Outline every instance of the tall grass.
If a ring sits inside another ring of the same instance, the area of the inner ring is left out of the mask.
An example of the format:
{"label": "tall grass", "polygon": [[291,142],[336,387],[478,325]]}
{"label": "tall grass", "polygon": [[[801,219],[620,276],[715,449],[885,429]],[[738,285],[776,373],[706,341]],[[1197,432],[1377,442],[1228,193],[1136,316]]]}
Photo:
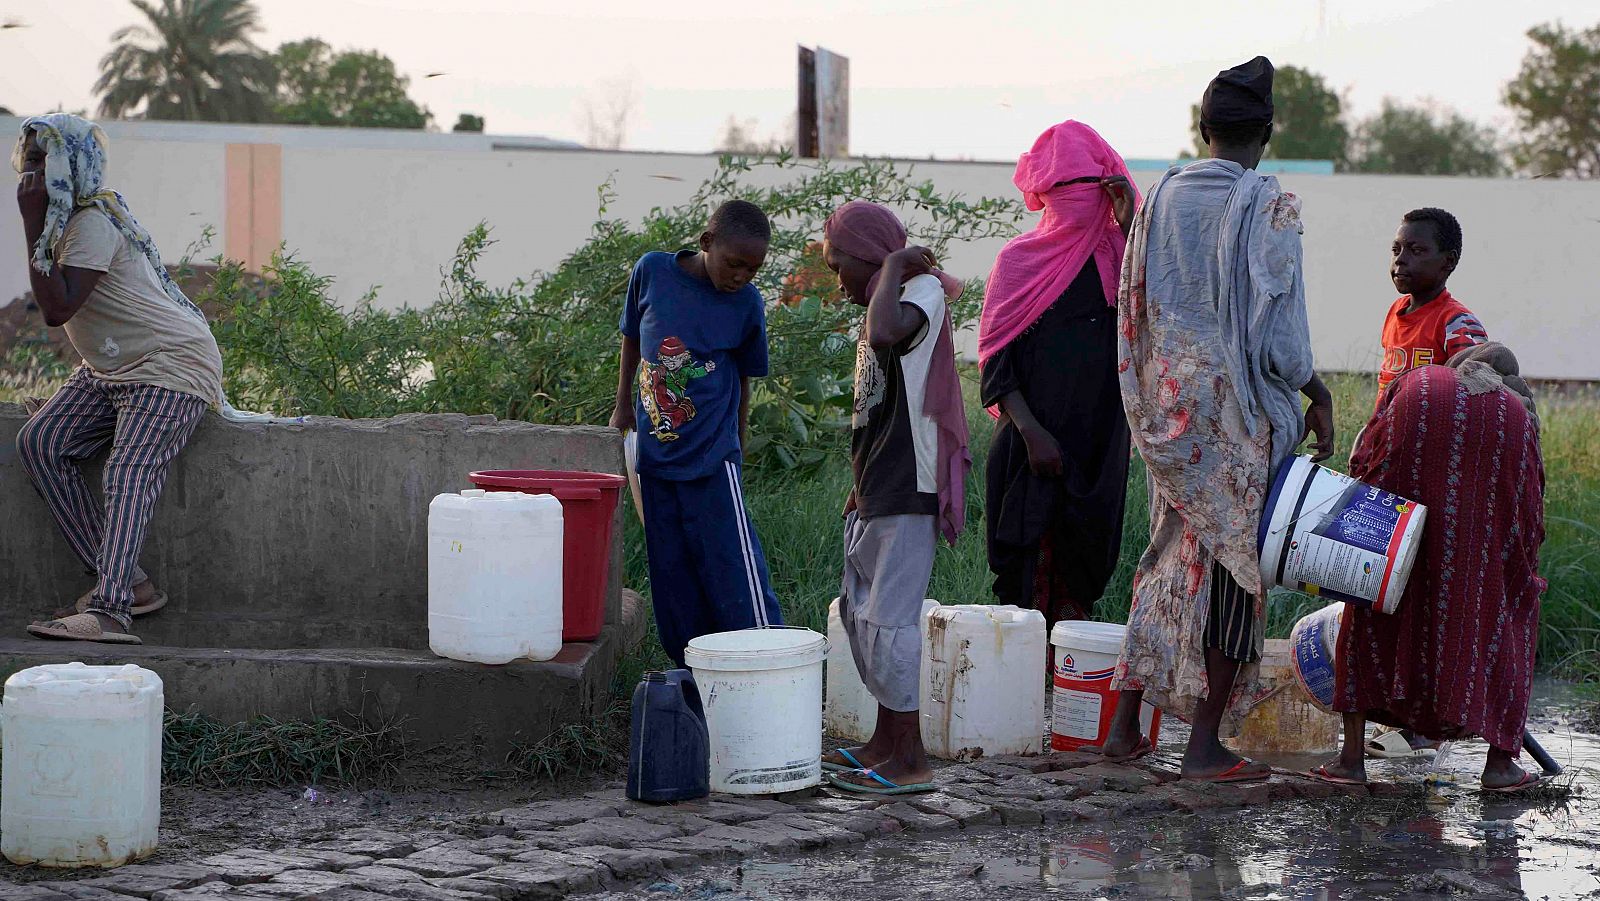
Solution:
{"label": "tall grass", "polygon": [[[1544,600],[1540,653],[1542,666],[1564,676],[1600,681],[1600,417],[1600,403],[1594,397],[1553,398],[1541,407],[1547,483],[1547,540],[1542,553],[1542,570],[1551,583]],[[841,508],[851,480],[848,460],[841,458],[808,475],[753,469],[746,475],[747,500],[762,541],[777,592],[788,623],[824,630],[828,604],[838,593],[842,552]],[[993,603],[983,533],[984,468],[994,423],[977,405],[975,385],[968,379],[968,404],[974,464],[968,487],[968,528],[954,549],[940,545],[929,595],[946,603]],[[1127,508],[1119,566],[1095,611],[1096,618],[1119,623],[1126,620],[1133,567],[1146,545],[1149,523],[1144,468],[1136,454],[1130,469]],[[1355,437],[1371,412],[1377,388],[1375,375],[1338,375],[1329,379],[1337,410],[1337,451],[1331,463],[1342,470]],[[1274,590],[1269,605],[1267,636],[1285,638],[1298,618],[1328,603],[1293,591]],[[628,584],[648,586],[642,530],[630,517],[627,535]],[[665,665],[651,640],[652,665]]]}

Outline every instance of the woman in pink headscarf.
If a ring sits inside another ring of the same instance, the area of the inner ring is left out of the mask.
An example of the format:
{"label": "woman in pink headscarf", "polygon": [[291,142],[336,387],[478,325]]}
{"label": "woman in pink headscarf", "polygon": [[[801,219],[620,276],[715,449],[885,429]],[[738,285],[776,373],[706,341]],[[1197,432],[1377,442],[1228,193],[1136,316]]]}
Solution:
{"label": "woman in pink headscarf", "polygon": [[1029,209],[1044,211],[1036,228],[1010,241],[998,256],[987,284],[979,338],[982,401],[999,419],[987,466],[987,541],[998,602],[1042,610],[1050,624],[1062,619],[1086,619],[1116,568],[1120,548],[1129,452],[1129,434],[1118,383],[1115,301],[1126,237],[1139,196],[1121,156],[1090,126],[1070,120],[1047,129],[1018,161],[1014,179]]}

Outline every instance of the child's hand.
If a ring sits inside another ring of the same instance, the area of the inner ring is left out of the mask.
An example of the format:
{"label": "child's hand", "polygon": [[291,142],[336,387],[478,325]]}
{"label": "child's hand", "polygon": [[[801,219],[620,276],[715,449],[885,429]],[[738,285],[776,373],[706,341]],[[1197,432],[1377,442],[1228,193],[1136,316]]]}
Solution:
{"label": "child's hand", "polygon": [[924,246],[910,245],[889,255],[884,262],[886,267],[892,263],[898,265],[903,274],[913,276],[931,272],[937,265],[937,260],[932,250]]}
{"label": "child's hand", "polygon": [[614,408],[609,423],[610,427],[622,432],[633,430],[635,423],[633,409],[620,406]]}

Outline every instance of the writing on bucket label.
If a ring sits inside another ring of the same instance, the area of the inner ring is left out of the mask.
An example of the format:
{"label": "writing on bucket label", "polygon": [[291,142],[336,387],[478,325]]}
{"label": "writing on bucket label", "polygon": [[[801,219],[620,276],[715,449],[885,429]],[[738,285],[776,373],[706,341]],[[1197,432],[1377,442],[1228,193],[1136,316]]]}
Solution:
{"label": "writing on bucket label", "polygon": [[1392,540],[1410,506],[1410,502],[1400,496],[1348,479],[1343,492],[1315,526],[1308,530],[1298,530],[1290,543],[1288,566],[1285,571],[1302,590],[1312,594],[1370,605],[1378,599],[1389,564],[1388,552]]}

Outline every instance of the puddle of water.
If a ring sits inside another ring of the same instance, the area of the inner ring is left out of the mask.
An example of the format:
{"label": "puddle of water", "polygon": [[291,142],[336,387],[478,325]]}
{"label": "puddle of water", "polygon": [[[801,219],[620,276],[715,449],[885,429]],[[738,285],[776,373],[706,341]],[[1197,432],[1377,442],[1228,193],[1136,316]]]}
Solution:
{"label": "puddle of water", "polygon": [[[1458,742],[1443,768],[1458,779],[1423,799],[1308,802],[1163,820],[1145,825],[978,830],[919,839],[892,836],[860,848],[775,860],[756,860],[616,897],[739,899],[995,899],[1289,899],[1311,901],[1420,898],[1523,897],[1556,901],[1600,897],[1600,737],[1570,726],[1587,695],[1548,681],[1538,686],[1529,728],[1551,754],[1570,769],[1586,793],[1558,805],[1484,795],[1476,789],[1486,747],[1480,742]],[[1420,781],[1431,768],[1426,761],[1369,761],[1372,778]],[[1163,730],[1161,751],[1175,762],[1187,737],[1181,724]],[[1275,760],[1279,766],[1309,766],[1322,756]]]}

